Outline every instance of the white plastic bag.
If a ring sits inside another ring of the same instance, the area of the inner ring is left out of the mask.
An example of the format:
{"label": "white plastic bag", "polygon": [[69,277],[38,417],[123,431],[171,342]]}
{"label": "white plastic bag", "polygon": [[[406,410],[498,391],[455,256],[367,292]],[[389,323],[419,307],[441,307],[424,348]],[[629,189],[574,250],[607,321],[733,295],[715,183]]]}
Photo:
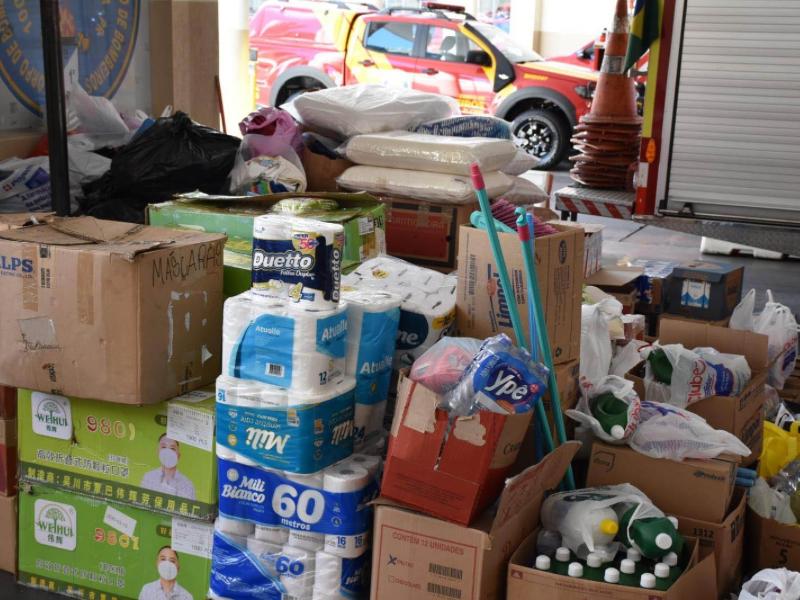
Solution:
{"label": "white plastic bag", "polygon": [[255,134],[245,135],[238,151],[233,169],[230,174],[230,190],[233,195],[244,195],[249,193],[262,194],[293,192],[302,192],[306,190],[307,184],[306,175],[299,157],[289,144],[283,145],[280,156],[265,156],[258,153],[260,139],[266,137]]}
{"label": "white plastic bag", "polygon": [[712,428],[701,416],[668,404],[646,401],[641,403],[639,424],[632,434],[628,442],[631,448],[642,454],[656,458],[666,458],[678,461],[685,459],[704,459],[715,458],[724,453],[747,457],[751,454],[749,448],[729,432]]}
{"label": "white plastic bag", "polygon": [[[639,423],[641,402],[633,387],[633,383],[618,376],[610,375],[601,379],[596,384],[586,381],[581,384],[581,396],[575,409],[566,410],[566,415],[578,422],[589,427],[594,435],[603,441],[614,444],[624,444],[634,433]],[[591,412],[591,400],[606,393],[610,393],[628,406],[627,415],[627,423],[621,435],[616,436],[606,431],[598,419]]]}
{"label": "white plastic bag", "polygon": [[621,303],[612,297],[608,297],[595,304],[582,304],[581,329],[580,375],[593,384],[609,374],[612,356],[612,347],[609,323],[615,314],[621,314],[622,310]]}
{"label": "white plastic bag", "polygon": [[778,569],[765,569],[754,574],[750,580],[744,584],[737,600],[797,600],[800,596],[800,574],[784,568]]}
{"label": "white plastic bag", "polygon": [[396,130],[407,130],[427,121],[454,116],[460,114],[457,102],[453,98],[409,89],[367,84],[360,84],[326,89],[300,95],[291,102],[281,107],[289,112],[304,125],[323,133],[329,133],[341,139],[346,139],[356,135]]}
{"label": "white plastic bag", "polygon": [[[470,176],[464,176],[380,167],[362,166],[352,166],[341,174],[336,182],[342,189],[354,191],[365,191],[377,195],[402,198],[421,199],[456,204],[465,204],[475,202],[476,198]],[[487,193],[492,200],[511,188],[511,178],[499,172],[491,172],[483,175]]]}
{"label": "white plastic bag", "polygon": [[748,498],[748,506],[762,518],[775,520],[782,524],[792,525],[796,524],[797,520],[791,508],[789,495],[772,488],[769,485],[763,478],[759,477],[753,486],[749,491]]}
{"label": "white plastic bag", "polygon": [[0,213],[13,213],[47,211],[51,209],[51,190],[48,157],[35,157],[27,159],[13,158],[0,162]]}
{"label": "white plastic bag", "polygon": [[640,340],[632,340],[623,346],[618,346],[611,361],[610,374],[623,377],[628,373],[642,361],[641,349],[649,345],[648,343]]}
{"label": "white plastic bag", "polygon": [[790,309],[782,304],[775,302],[771,290],[767,290],[767,301],[762,312],[758,315],[754,315],[755,303],[755,289],[751,289],[733,311],[730,322],[730,329],[748,330],[767,335],[769,339],[769,358],[771,362],[769,373],[769,384],[778,389],[783,389],[786,380],[795,369],[798,351],[798,325],[794,315]]}
{"label": "white plastic bag", "polygon": [[96,149],[105,146],[117,146],[125,144],[131,138],[131,132],[110,100],[103,97],[89,95],[79,84],[73,83],[72,88],[68,91],[66,101],[70,127],[75,129],[75,132],[83,134],[94,143]]}
{"label": "white plastic bag", "polygon": [[384,133],[361,135],[352,138],[344,145],[344,153],[349,160],[360,165],[417,170],[468,176],[472,163],[477,163],[483,172],[498,171],[512,160],[517,150],[513,142],[491,138],[469,138],[449,136],[439,136],[403,131],[393,131]]}

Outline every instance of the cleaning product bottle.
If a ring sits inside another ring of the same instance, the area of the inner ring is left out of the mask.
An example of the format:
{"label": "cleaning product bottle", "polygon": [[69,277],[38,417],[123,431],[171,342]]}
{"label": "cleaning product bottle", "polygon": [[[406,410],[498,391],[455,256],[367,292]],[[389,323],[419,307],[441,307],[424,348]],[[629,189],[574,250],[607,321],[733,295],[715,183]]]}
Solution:
{"label": "cleaning product bottle", "polygon": [[678,566],[678,556],[676,552],[671,552],[662,557],[661,562],[667,565],[672,569]]}
{"label": "cleaning product bottle", "polygon": [[683,546],[683,538],[677,531],[672,521],[666,517],[635,517],[638,506],[633,506],[625,512],[620,520],[620,533],[621,541],[629,546],[634,546],[647,558],[656,559],[668,552],[680,552]]}
{"label": "cleaning product bottle", "polygon": [[636,566],[636,572],[640,575],[643,571],[644,566],[641,553],[635,548],[627,548],[626,554],[626,558],[633,561]]}
{"label": "cleaning product bottle", "polygon": [[602,557],[599,554],[589,553],[586,559],[586,567],[584,570],[584,578],[594,581],[603,581],[603,574],[604,574]]}
{"label": "cleaning product bottle", "polygon": [[582,578],[584,575],[584,570],[583,565],[579,562],[571,562],[568,567],[568,576],[572,578]]}
{"label": "cleaning product bottle", "polygon": [[551,560],[549,556],[541,554],[537,556],[535,560],[535,564],[534,565],[537,570],[546,571],[551,571]]}
{"label": "cleaning product bottle", "polygon": [[655,576],[651,573],[643,573],[640,578],[640,583],[639,587],[647,589],[656,589],[656,580]]}
{"label": "cleaning product bottle", "polygon": [[650,352],[647,358],[649,364],[653,375],[656,381],[669,385],[671,384],[672,378],[673,368],[664,350],[660,348],[656,348]]}
{"label": "cleaning product bottle", "polygon": [[639,579],[636,574],[636,565],[631,559],[623,559],[620,563],[620,584],[631,587],[639,587]]}
{"label": "cleaning product bottle", "polygon": [[673,581],[671,577],[671,570],[669,566],[664,563],[657,563],[654,568],[654,573],[656,580],[656,590],[665,591],[672,585]]}
{"label": "cleaning product bottle", "polygon": [[613,567],[605,568],[604,577],[604,582],[612,584],[620,584],[620,571]]}
{"label": "cleaning product bottle", "polygon": [[552,494],[543,504],[541,514],[542,523],[545,529],[557,531],[562,535],[562,543],[583,557],[597,547],[602,547],[611,543],[619,531],[618,515],[613,508],[585,494],[573,493]]}
{"label": "cleaning product bottle", "polygon": [[560,575],[567,575],[571,558],[571,554],[568,548],[564,547],[560,547],[556,549],[555,558],[555,562],[553,565],[553,572]]}
{"label": "cleaning product bottle", "polygon": [[611,392],[607,392],[594,397],[589,400],[589,408],[591,413],[599,422],[603,430],[613,438],[621,441],[625,436],[626,429],[628,425],[628,405],[617,397]]}

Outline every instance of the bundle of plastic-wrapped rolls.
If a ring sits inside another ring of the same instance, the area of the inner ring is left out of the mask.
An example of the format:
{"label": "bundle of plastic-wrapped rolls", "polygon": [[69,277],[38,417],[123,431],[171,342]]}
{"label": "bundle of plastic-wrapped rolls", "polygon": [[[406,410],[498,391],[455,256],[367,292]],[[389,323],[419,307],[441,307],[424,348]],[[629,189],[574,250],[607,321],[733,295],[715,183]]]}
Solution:
{"label": "bundle of plastic-wrapped rolls", "polygon": [[[251,597],[271,599],[300,598],[329,600],[364,596],[369,586],[369,544],[372,515],[370,501],[378,494],[381,459],[376,456],[354,453],[357,373],[349,367],[362,359],[358,341],[374,344],[388,335],[393,349],[395,331],[373,331],[370,302],[359,296],[353,299],[354,312],[348,302],[340,302],[342,226],[289,216],[271,215],[255,219],[252,290],[226,300],[223,323],[223,372],[217,381],[217,449],[219,473],[219,516],[215,525],[210,596],[217,599]],[[398,311],[399,298],[385,305],[373,298],[385,312]],[[355,341],[347,336],[353,322],[358,333]]]}

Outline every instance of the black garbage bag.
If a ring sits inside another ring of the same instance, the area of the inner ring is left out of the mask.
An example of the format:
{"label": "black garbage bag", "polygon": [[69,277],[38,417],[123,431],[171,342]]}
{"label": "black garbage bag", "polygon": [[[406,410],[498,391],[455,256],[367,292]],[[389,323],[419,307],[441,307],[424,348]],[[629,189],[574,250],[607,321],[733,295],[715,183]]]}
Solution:
{"label": "black garbage bag", "polygon": [[227,193],[227,179],[233,166],[240,143],[239,139],[193,122],[186,113],[178,112],[174,116],[159,119],[149,128],[125,146],[113,157],[109,171],[100,178],[83,187],[84,197],[80,199],[81,213],[102,218],[143,223],[147,204],[169,200],[174,194],[198,190],[211,194]]}

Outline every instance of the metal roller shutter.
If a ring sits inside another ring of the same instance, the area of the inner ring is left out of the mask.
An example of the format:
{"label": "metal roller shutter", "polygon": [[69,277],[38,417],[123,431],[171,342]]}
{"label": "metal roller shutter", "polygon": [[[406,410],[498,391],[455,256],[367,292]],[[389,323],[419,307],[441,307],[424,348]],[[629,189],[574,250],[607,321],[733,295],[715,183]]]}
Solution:
{"label": "metal roller shutter", "polygon": [[666,211],[679,211],[690,202],[696,215],[735,215],[755,220],[800,221],[800,0],[686,0],[682,55],[678,83]]}

